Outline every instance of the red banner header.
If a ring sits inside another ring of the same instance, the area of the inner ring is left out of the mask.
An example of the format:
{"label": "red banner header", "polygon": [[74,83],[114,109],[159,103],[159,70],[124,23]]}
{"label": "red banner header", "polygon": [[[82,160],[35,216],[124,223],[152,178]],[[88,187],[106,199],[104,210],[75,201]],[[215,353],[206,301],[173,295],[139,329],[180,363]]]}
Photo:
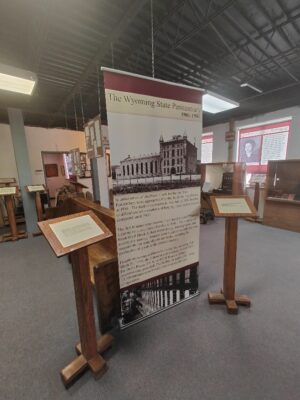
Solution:
{"label": "red banner header", "polygon": [[200,104],[202,103],[202,98],[203,92],[200,88],[187,87],[158,80],[145,78],[128,74],[108,71],[104,70],[104,84],[106,89],[108,89],[133,93],[174,100]]}

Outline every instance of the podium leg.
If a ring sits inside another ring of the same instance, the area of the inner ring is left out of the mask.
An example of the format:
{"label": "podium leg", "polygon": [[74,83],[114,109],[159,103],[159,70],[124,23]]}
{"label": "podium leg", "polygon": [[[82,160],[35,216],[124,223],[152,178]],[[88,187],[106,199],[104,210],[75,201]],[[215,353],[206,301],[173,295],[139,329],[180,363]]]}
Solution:
{"label": "podium leg", "polygon": [[63,382],[66,387],[82,372],[89,366],[96,380],[108,369],[106,363],[99,353],[99,351],[103,351],[110,347],[112,340],[112,336],[108,334],[106,338],[102,337],[97,342],[93,303],[92,285],[90,279],[88,252],[86,247],[71,253],[71,258],[74,284],[76,305],[80,338],[80,343],[77,350],[79,356],[73,360],[70,364],[61,371],[61,375]]}
{"label": "podium leg", "polygon": [[14,211],[13,197],[12,195],[9,195],[5,196],[5,204],[11,233],[3,235],[0,239],[0,242],[13,241],[23,238],[27,238],[27,233],[24,231],[18,231]]}
{"label": "podium leg", "polygon": [[[36,210],[37,214],[37,218],[38,222],[43,221],[44,218],[42,209],[42,205],[41,201],[40,192],[36,192],[35,197]],[[32,234],[34,237],[42,235],[42,233],[39,229],[39,231]]]}
{"label": "podium leg", "polygon": [[228,314],[238,314],[238,305],[244,305],[249,307],[251,303],[249,298],[244,295],[235,295],[236,264],[237,238],[238,224],[238,217],[229,217],[225,219],[225,238],[224,261],[224,266],[223,289],[220,293],[208,293],[208,300],[210,304],[226,304]]}
{"label": "podium leg", "polygon": [[42,221],[43,219],[42,203],[41,202],[40,192],[36,192],[35,199],[36,208],[37,212],[38,221]]}

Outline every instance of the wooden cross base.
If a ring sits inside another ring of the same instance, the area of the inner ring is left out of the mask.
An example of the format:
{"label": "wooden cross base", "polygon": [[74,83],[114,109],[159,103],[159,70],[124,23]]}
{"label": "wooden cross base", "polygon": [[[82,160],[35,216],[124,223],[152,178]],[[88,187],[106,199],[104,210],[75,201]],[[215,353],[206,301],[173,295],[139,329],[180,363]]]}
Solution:
{"label": "wooden cross base", "polygon": [[75,346],[75,349],[78,355],[74,360],[63,369],[61,371],[61,376],[64,386],[67,388],[89,368],[94,376],[95,379],[99,379],[108,369],[106,362],[101,355],[104,352],[111,347],[114,339],[112,335],[108,334],[105,334],[98,339],[97,344],[97,350],[100,354],[96,354],[92,359],[88,360],[82,355],[80,343]]}
{"label": "wooden cross base", "polygon": [[226,299],[224,294],[222,291],[219,293],[208,293],[208,300],[210,304],[226,304],[228,314],[237,314],[238,312],[238,305],[247,306],[245,307],[250,307],[251,303],[251,302],[248,296],[244,295],[237,295],[232,299]]}
{"label": "wooden cross base", "polygon": [[18,231],[16,235],[14,235],[11,233],[5,234],[0,237],[0,242],[15,241],[20,239],[27,238],[28,236],[27,232],[23,231]]}
{"label": "wooden cross base", "polygon": [[42,234],[42,232],[35,232],[33,233],[32,234],[33,237],[41,236]]}

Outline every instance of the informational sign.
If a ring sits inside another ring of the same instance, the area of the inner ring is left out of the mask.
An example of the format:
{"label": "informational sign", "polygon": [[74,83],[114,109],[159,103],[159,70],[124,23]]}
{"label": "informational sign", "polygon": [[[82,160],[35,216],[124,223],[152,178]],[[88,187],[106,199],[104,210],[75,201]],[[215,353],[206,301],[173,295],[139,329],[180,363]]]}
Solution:
{"label": "informational sign", "polygon": [[213,133],[211,132],[209,133],[203,133],[202,136],[201,156],[201,163],[205,164],[206,163],[212,163],[213,145]]}
{"label": "informational sign", "polygon": [[214,213],[216,217],[248,217],[256,215],[256,211],[248,196],[211,196],[210,198]]}
{"label": "informational sign", "polygon": [[286,159],[287,148],[291,124],[291,119],[285,121],[240,129],[239,134],[239,150],[238,161],[247,163],[247,173],[267,173],[267,165],[269,160],[279,160]]}
{"label": "informational sign", "polygon": [[0,187],[0,196],[11,195],[15,195],[17,192],[17,188],[15,187]]}
{"label": "informational sign", "polygon": [[88,157],[90,158],[101,157],[103,156],[103,144],[101,128],[101,123],[100,116],[97,116],[86,124],[84,128],[85,134],[86,144]]}
{"label": "informational sign", "polygon": [[71,149],[70,151],[71,163],[72,174],[74,175],[81,176],[81,166],[80,149],[78,148],[74,149]]}
{"label": "informational sign", "polygon": [[44,185],[28,185],[27,188],[28,192],[40,192],[45,191],[45,189]]}
{"label": "informational sign", "polygon": [[42,232],[50,244],[57,256],[61,256],[70,252],[97,242],[112,236],[112,234],[104,224],[97,217],[91,210],[83,212],[40,222],[38,224]]}
{"label": "informational sign", "polygon": [[181,302],[198,294],[199,228],[200,198],[200,168],[202,117],[202,91],[198,89],[114,70],[104,69],[104,78],[110,147],[110,156],[116,225],[122,312],[121,326],[124,327]]}

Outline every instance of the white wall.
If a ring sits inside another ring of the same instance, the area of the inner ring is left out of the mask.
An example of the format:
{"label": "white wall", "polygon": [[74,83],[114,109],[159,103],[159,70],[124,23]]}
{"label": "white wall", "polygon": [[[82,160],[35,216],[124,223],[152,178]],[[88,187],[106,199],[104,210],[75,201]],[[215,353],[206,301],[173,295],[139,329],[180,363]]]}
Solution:
{"label": "white wall", "polygon": [[227,161],[228,147],[228,142],[225,141],[225,132],[229,130],[229,124],[227,123],[223,123],[225,124],[220,124],[203,128],[203,133],[212,132],[213,132],[214,136],[213,137],[213,151],[212,162],[222,162]]}
{"label": "white wall", "polygon": [[[81,152],[86,152],[85,137],[83,132],[60,129],[51,129],[36,127],[25,127],[25,132],[32,178],[32,184],[45,183],[41,151],[68,151],[74,148],[79,148]],[[14,153],[13,148],[9,125],[4,124],[0,124],[0,177],[15,177],[18,179]]]}
{"label": "white wall", "polygon": [[[291,132],[287,150],[287,159],[300,159],[300,107],[296,106],[260,115],[247,119],[236,121],[236,130],[245,126],[258,124],[288,117],[292,117]],[[225,132],[229,130],[229,124],[225,123],[203,128],[203,132],[214,132],[213,151],[213,162],[220,162],[227,161],[228,148],[228,144],[225,140]],[[234,157],[236,157],[236,153],[237,139],[234,144]]]}

